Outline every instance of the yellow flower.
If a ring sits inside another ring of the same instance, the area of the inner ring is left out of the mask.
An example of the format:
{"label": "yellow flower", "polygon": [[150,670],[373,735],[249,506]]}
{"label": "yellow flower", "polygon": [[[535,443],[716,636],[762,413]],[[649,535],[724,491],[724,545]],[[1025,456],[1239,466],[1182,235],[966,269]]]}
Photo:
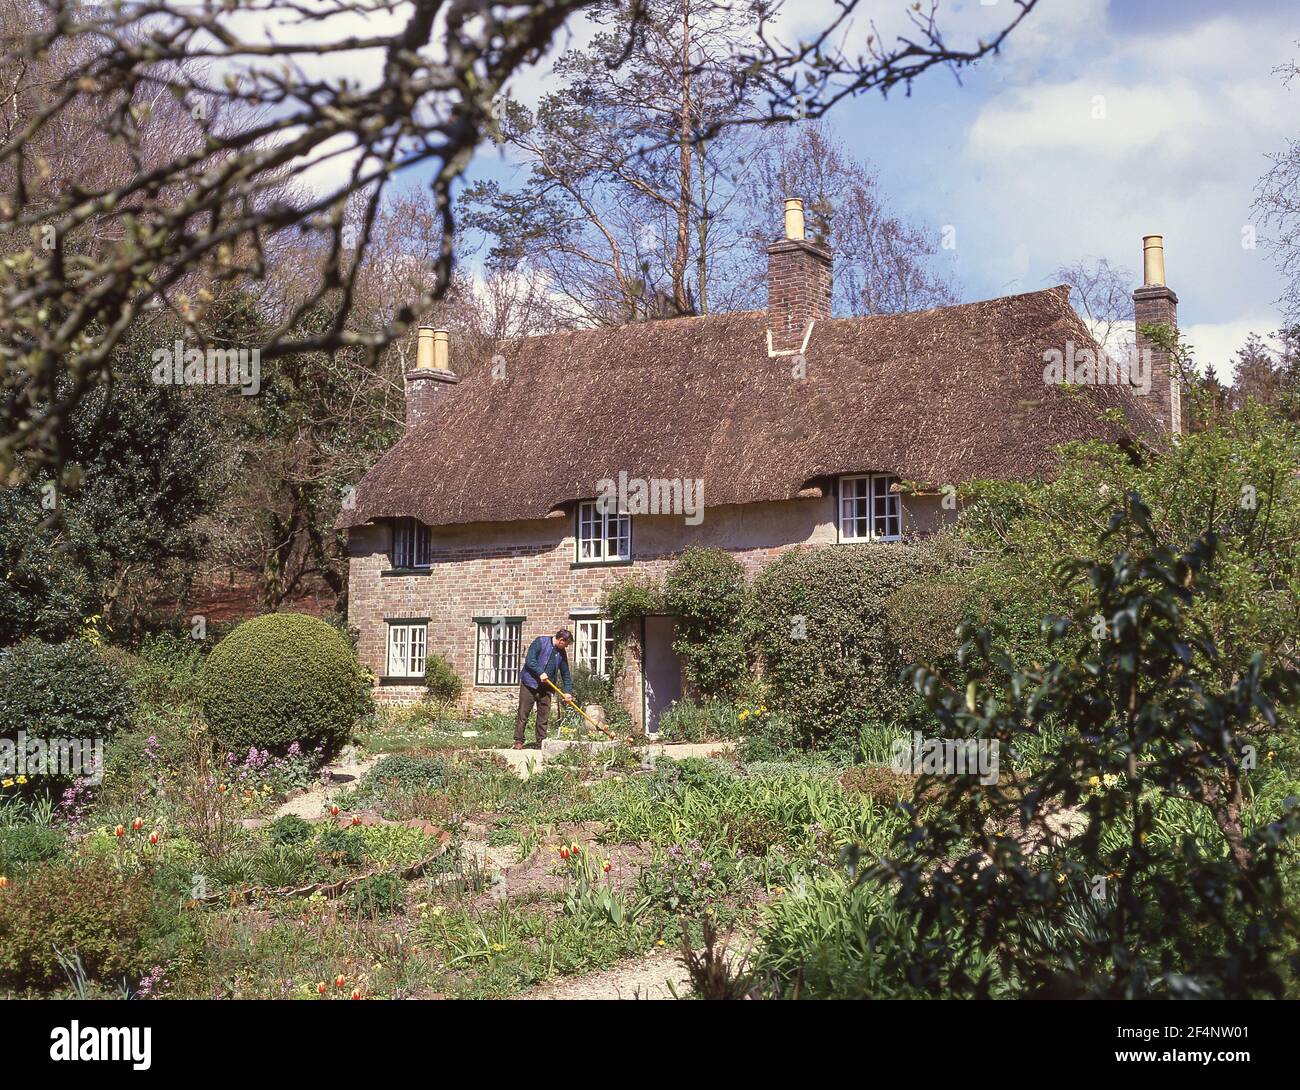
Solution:
{"label": "yellow flower", "polygon": [[660,938],[656,941],[656,945],[661,946],[665,945],[664,944],[664,939]]}
{"label": "yellow flower", "polygon": [[18,775],[16,782],[20,785],[28,783],[26,775]]}
{"label": "yellow flower", "polygon": [[1100,785],[1100,778],[1095,775],[1089,778],[1088,782],[1090,786],[1095,788]]}
{"label": "yellow flower", "polygon": [[748,718],[749,714],[748,710],[742,710],[738,716],[738,721],[744,721]]}
{"label": "yellow flower", "polygon": [[12,779],[7,778],[0,782],[0,786],[4,788],[8,788],[13,786],[14,782]]}

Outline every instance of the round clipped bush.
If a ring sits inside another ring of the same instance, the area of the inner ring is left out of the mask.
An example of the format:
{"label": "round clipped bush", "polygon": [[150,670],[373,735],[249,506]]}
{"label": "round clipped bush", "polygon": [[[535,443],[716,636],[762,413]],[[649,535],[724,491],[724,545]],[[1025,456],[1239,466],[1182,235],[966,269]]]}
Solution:
{"label": "round clipped bush", "polygon": [[320,619],[302,614],[271,614],[244,621],[211,651],[199,676],[198,697],[214,742],[229,752],[245,752],[250,746],[282,754],[297,742],[305,753],[320,749],[323,760],[333,756],[345,742],[358,719],[372,710],[369,683],[345,637]]}
{"label": "round clipped bush", "polygon": [[135,706],[128,675],[100,655],[94,646],[82,640],[53,644],[30,640],[0,651],[0,739],[14,740],[21,731],[30,738],[65,739],[111,738],[129,727]]}

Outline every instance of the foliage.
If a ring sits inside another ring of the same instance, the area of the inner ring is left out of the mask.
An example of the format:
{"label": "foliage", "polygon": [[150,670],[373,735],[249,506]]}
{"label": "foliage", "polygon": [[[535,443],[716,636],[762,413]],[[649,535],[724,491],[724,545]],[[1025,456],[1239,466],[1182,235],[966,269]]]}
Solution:
{"label": "foliage", "polygon": [[887,597],[884,604],[886,631],[906,662],[928,664],[938,669],[952,664],[960,643],[956,634],[965,616],[968,589],[962,582],[953,579],[935,578],[918,580],[901,586]]}
{"label": "foliage", "polygon": [[373,707],[368,682],[345,638],[318,618],[297,614],[271,614],[245,621],[215,647],[207,659],[199,676],[199,697],[214,743],[230,751],[240,752],[254,745],[283,755],[294,742],[306,750],[321,748],[321,759],[328,759],[342,746],[359,719]]}
{"label": "foliage", "polygon": [[346,897],[347,908],[354,914],[365,917],[389,916],[403,912],[405,904],[405,885],[398,876],[388,873],[383,873],[364,878],[349,890]]}
{"label": "foliage", "polygon": [[888,627],[885,604],[899,588],[943,570],[944,556],[929,545],[871,544],[795,550],[781,555],[761,571],[753,586],[755,635],[775,712],[799,731],[799,740],[804,747],[833,745],[851,760],[863,724],[898,722],[908,707],[908,696],[896,679],[905,660]]}
{"label": "foliage", "polygon": [[132,686],[143,704],[181,704],[196,698],[198,677],[203,664],[205,648],[201,642],[189,637],[163,633],[145,635],[140,645],[136,666],[131,678]]}
{"label": "foliage", "polygon": [[609,665],[611,680],[620,676],[624,668],[625,648],[633,626],[645,617],[663,613],[663,587],[649,576],[639,573],[615,579],[603,591],[602,610],[613,633],[612,661]]}
{"label": "foliage", "polygon": [[329,824],[320,833],[316,841],[316,847],[322,859],[333,865],[361,866],[365,860],[365,838],[359,827],[340,828]]}
{"label": "foliage", "polygon": [[1300,427],[1255,404],[1213,418],[1204,429],[1185,436],[1157,457],[1136,460],[1120,448],[1093,441],[1065,446],[1056,474],[1045,482],[987,482],[973,486],[958,529],[979,558],[969,575],[972,614],[986,624],[995,621],[1005,648],[1021,661],[1042,660],[1047,650],[1039,622],[1045,614],[1071,614],[1085,597],[1082,585],[1060,583],[1053,575],[1063,557],[1103,560],[1107,552],[1101,541],[1111,504],[1132,490],[1145,497],[1154,531],[1164,541],[1191,541],[1209,527],[1216,533],[1215,578],[1191,603],[1192,623],[1205,628],[1217,647],[1220,682],[1227,684],[1247,670],[1253,653],[1296,660],[1300,617],[1300,482],[1293,471],[1300,462]]}
{"label": "foliage", "polygon": [[0,874],[11,878],[31,866],[57,857],[63,853],[67,842],[64,835],[56,829],[33,823],[0,826]]}
{"label": "foliage", "polygon": [[80,640],[56,645],[31,639],[0,653],[0,738],[14,739],[20,731],[48,739],[111,738],[130,724],[134,703],[128,680],[119,670],[100,657],[93,646]]}
{"label": "foliage", "polygon": [[[1208,529],[1181,555],[1161,543],[1148,508],[1133,494],[1113,509],[1099,544],[1109,559],[1069,561],[1057,572],[1064,589],[1083,598],[1071,618],[1044,621],[1051,663],[1023,668],[999,649],[988,630],[972,631],[959,656],[964,680],[954,687],[923,667],[914,676],[945,737],[995,742],[1008,757],[1038,747],[1040,759],[1002,772],[991,784],[963,771],[944,777],[937,804],[897,838],[891,855],[872,875],[895,891],[895,905],[910,920],[917,942],[898,972],[931,994],[984,995],[995,993],[1113,997],[1238,997],[1282,994],[1288,983],[1285,954],[1293,944],[1298,920],[1284,898],[1280,864],[1300,824],[1296,799],[1250,798],[1251,770],[1278,723],[1278,710],[1300,697],[1300,675],[1257,652],[1240,675],[1224,684],[1222,654],[1198,623],[1221,575],[1234,576],[1233,566],[1219,564],[1217,534]],[[1070,812],[1080,818],[1075,834],[1053,833],[1047,819]],[[1094,639],[1094,613],[1107,621],[1106,633]],[[936,778],[927,773],[917,786],[923,792]]]}
{"label": "foliage", "polygon": [[749,599],[743,567],[735,557],[721,549],[690,547],[670,566],[664,580],[664,607],[676,620],[673,648],[681,662],[683,680],[691,692],[706,697],[727,698],[739,692],[748,675],[746,618]]}
{"label": "foliage", "polygon": [[742,734],[745,728],[734,705],[721,700],[706,700],[697,702],[689,699],[684,699],[674,703],[660,715],[657,740],[666,743],[699,743],[734,739]]}
{"label": "foliage", "polygon": [[291,845],[304,843],[314,839],[314,831],[312,825],[296,814],[284,814],[274,820],[267,829],[269,841],[273,845]]}
{"label": "foliage", "polygon": [[[0,500],[0,561],[7,574],[0,590],[0,646],[32,636],[54,641],[76,638],[91,617],[113,630],[129,634],[151,610],[155,597],[181,590],[205,542],[203,519],[214,509],[225,478],[213,400],[195,391],[152,383],[148,374],[150,350],[166,336],[163,332],[124,344],[114,360],[117,382],[92,388],[67,417],[63,455],[78,468],[61,479],[36,477],[6,490]],[[72,383],[65,383],[61,395],[71,395]]]}
{"label": "foliage", "polygon": [[155,937],[153,899],[147,883],[138,876],[122,876],[105,860],[85,860],[72,864],[43,864],[0,892],[0,984],[12,989],[51,992],[67,983],[55,951],[78,958],[88,979],[99,982],[132,981],[150,966],[150,945]]}
{"label": "foliage", "polygon": [[425,689],[427,697],[438,704],[452,704],[460,697],[463,686],[462,680],[447,660],[434,653],[429,653],[426,658],[426,682]]}

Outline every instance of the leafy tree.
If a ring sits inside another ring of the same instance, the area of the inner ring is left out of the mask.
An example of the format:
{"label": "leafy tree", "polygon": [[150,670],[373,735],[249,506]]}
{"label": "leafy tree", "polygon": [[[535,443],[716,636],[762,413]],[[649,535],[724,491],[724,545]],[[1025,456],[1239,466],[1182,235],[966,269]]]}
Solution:
{"label": "leafy tree", "polygon": [[[1216,646],[1221,684],[1230,685],[1246,672],[1255,651],[1272,660],[1296,661],[1300,619],[1300,484],[1294,469],[1300,462],[1300,427],[1253,402],[1234,412],[1205,416],[1205,426],[1156,453],[1093,441],[1065,445],[1053,477],[1043,481],[977,483],[970,486],[959,530],[977,558],[969,573],[969,616],[982,621],[997,619],[1004,646],[1022,661],[1043,660],[1047,652],[1038,623],[1044,614],[1073,612],[1082,600],[1079,586],[1060,584],[1051,577],[1063,557],[1103,560],[1100,544],[1107,506],[1130,491],[1148,497],[1151,523],[1161,540],[1190,540],[1210,529],[1217,537],[1214,583],[1188,606]],[[1185,396],[1195,410],[1203,394],[1185,388]]]}
{"label": "leafy tree", "polygon": [[[922,667],[913,676],[944,737],[1000,747],[999,775],[986,783],[976,771],[921,776],[917,794],[938,791],[933,805],[918,813],[870,878],[893,887],[895,906],[909,916],[917,938],[897,972],[915,986],[943,995],[1025,994],[1106,997],[1240,997],[1283,994],[1290,978],[1286,955],[1294,946],[1298,923],[1284,886],[1283,856],[1300,826],[1300,800],[1250,797],[1250,768],[1279,726],[1279,710],[1300,698],[1300,674],[1257,650],[1226,684],[1219,650],[1198,621],[1200,600],[1214,598],[1221,569],[1218,534],[1207,529],[1181,554],[1160,540],[1151,512],[1132,493],[1115,504],[1100,539],[1106,558],[1067,561],[1057,575],[1086,596],[1071,618],[1044,621],[1051,662],[1024,667],[1002,651],[988,629],[967,630],[956,686]],[[1097,615],[1105,619],[1105,632],[1095,639]]]}
{"label": "leafy tree", "polygon": [[939,233],[911,222],[892,211],[875,172],[833,137],[824,124],[809,121],[774,132],[743,181],[744,205],[753,260],[758,261],[750,276],[751,305],[765,306],[766,245],[780,235],[779,220],[784,198],[795,195],[804,199],[807,237],[834,249],[834,312],[851,316],[907,312],[956,303],[957,296],[948,274],[934,262],[941,251]]}

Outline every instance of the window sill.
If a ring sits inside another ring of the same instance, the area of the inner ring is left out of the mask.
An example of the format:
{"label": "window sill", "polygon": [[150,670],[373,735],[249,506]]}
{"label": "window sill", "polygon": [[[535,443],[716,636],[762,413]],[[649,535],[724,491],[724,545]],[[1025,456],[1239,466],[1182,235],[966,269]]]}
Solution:
{"label": "window sill", "polygon": [[424,567],[420,568],[393,568],[385,569],[380,572],[381,577],[429,576],[432,572],[432,567]]}
{"label": "window sill", "polygon": [[420,676],[382,676],[377,679],[380,686],[392,686],[423,687],[426,683],[426,677],[422,675]]}
{"label": "window sill", "polygon": [[570,563],[570,570],[584,568],[600,568],[623,567],[631,566],[634,562],[632,558],[627,559],[613,560],[599,560],[577,561]]}

